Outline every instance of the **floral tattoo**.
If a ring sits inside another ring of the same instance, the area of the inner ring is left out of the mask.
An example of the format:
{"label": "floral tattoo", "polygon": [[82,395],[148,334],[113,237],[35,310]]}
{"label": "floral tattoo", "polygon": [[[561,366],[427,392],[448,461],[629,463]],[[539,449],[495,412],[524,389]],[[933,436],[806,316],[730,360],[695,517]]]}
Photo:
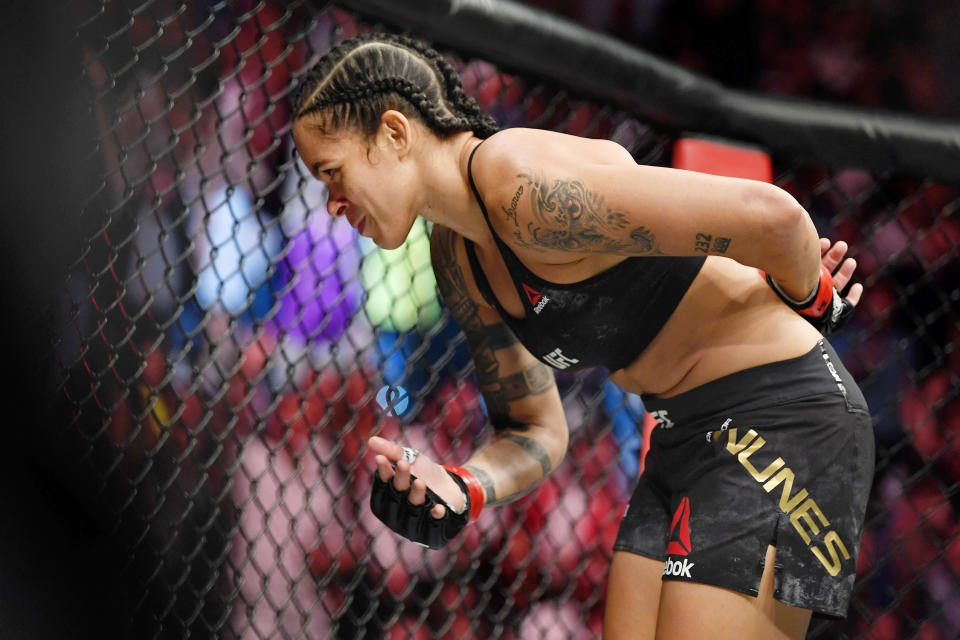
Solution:
{"label": "floral tattoo", "polygon": [[524,173],[518,175],[527,188],[534,220],[526,224],[526,234],[516,231],[515,236],[523,245],[531,248],[594,252],[613,252],[631,255],[662,255],[652,231],[644,226],[639,226],[632,229],[626,214],[606,206],[602,195],[588,189],[578,180],[555,180],[551,183],[544,177]]}

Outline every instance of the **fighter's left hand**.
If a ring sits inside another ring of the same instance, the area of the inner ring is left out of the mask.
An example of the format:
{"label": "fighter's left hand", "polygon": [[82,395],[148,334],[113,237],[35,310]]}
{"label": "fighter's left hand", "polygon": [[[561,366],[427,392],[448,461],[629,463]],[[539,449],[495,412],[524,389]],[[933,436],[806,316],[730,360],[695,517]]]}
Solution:
{"label": "fighter's left hand", "polygon": [[[842,294],[851,281],[857,265],[856,260],[846,256],[848,249],[847,243],[843,241],[838,241],[831,246],[831,241],[827,238],[820,238],[821,262],[833,275],[834,287]],[[859,283],[854,283],[850,287],[845,298],[855,307],[861,298],[863,291],[863,285]]]}

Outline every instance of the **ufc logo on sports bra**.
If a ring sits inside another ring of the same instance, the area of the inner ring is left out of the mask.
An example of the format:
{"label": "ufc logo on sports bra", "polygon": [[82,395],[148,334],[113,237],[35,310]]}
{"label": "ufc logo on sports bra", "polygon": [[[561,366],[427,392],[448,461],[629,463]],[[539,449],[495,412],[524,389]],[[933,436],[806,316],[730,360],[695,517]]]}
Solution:
{"label": "ufc logo on sports bra", "polygon": [[660,427],[664,429],[669,429],[674,426],[674,422],[668,418],[668,410],[657,410],[655,411],[651,411],[650,414],[657,422]]}
{"label": "ufc logo on sports bra", "polygon": [[562,370],[568,368],[570,365],[579,363],[579,359],[573,358],[563,355],[559,347],[541,358],[547,363],[555,368]]}

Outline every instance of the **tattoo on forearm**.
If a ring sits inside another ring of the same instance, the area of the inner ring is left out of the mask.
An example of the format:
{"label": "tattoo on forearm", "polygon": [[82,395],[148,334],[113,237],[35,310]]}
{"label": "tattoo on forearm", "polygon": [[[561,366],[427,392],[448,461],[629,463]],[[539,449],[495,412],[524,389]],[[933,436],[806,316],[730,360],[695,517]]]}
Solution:
{"label": "tattoo on forearm", "polygon": [[517,239],[527,247],[585,251],[614,252],[635,255],[662,255],[652,231],[642,226],[629,230],[629,221],[626,215],[607,206],[602,195],[587,189],[580,180],[554,180],[551,186],[545,177],[528,174],[518,174],[528,187],[534,220],[527,224],[526,234],[516,233]]}
{"label": "tattoo on forearm", "polygon": [[525,489],[506,496],[498,497],[495,499],[487,500],[485,504],[487,506],[499,506],[511,503],[523,497],[529,493],[530,489]]}
{"label": "tattoo on forearm", "polygon": [[463,468],[473,473],[481,485],[485,493],[487,505],[493,505],[497,503],[497,497],[493,480],[487,472],[472,465],[464,465]]}
{"label": "tattoo on forearm", "polygon": [[509,432],[504,432],[500,437],[519,445],[539,463],[541,467],[543,478],[550,474],[552,466],[549,456],[545,448],[535,439],[520,434]]}
{"label": "tattoo on forearm", "polygon": [[696,251],[704,253],[725,254],[729,247],[731,239],[727,237],[715,237],[711,234],[697,233],[694,248]]}

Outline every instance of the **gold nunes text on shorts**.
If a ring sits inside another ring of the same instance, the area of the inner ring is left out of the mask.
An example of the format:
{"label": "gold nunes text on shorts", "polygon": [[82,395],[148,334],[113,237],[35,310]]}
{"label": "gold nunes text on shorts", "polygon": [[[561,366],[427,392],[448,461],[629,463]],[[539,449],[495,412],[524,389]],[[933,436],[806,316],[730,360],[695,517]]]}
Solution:
{"label": "gold nunes text on shorts", "polygon": [[801,488],[791,497],[795,475],[782,458],[778,457],[760,472],[752,464],[748,458],[766,444],[766,440],[751,428],[739,441],[736,427],[712,432],[712,437],[717,440],[724,430],[728,435],[726,451],[737,458],[740,463],[757,482],[769,493],[782,484],[779,506],[783,513],[789,516],[791,523],[813,553],[831,576],[838,576],[842,566],[841,554],[844,560],[850,560],[850,554],[836,531],[832,530],[826,531],[822,538],[822,545],[826,550],[826,554],[818,547],[821,527],[827,528],[830,524],[817,504],[805,488]]}

